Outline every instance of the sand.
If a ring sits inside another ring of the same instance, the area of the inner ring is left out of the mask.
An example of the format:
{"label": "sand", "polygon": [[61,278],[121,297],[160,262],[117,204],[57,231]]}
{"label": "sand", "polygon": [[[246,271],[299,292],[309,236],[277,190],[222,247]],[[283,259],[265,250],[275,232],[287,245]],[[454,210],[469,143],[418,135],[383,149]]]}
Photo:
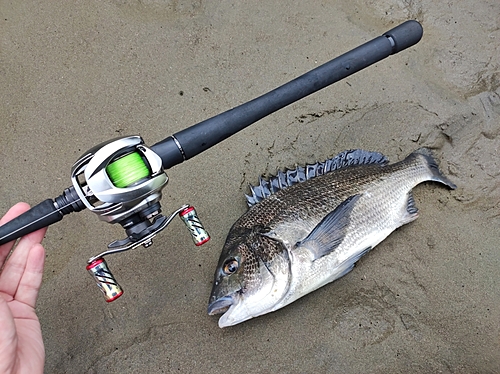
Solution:
{"label": "sand", "polygon": [[[500,190],[499,186],[500,108],[500,4],[497,0],[417,1],[369,1],[207,2],[199,0],[118,0],[97,2],[39,1],[0,2],[0,175],[1,213],[20,200],[33,204],[54,197],[70,186],[70,166],[86,149],[114,137],[139,134],[151,145],[182,129],[253,98],[377,36],[409,18],[421,21],[425,35],[420,43],[268,117],[199,156],[169,170],[170,184],[164,189],[163,210],[168,213],[187,203],[195,205],[213,240],[196,248],[180,220],[176,220],[156,238],[154,246],[108,257],[108,264],[126,293],[118,300],[107,305],[85,269],[86,259],[104,250],[108,242],[125,237],[122,228],[104,223],[89,211],[72,214],[50,228],[44,241],[47,251],[45,274],[37,309],[46,343],[46,373],[216,373],[225,372],[250,373],[495,373],[500,372]],[[420,146],[430,146],[441,161],[441,167],[458,186],[454,192],[430,182],[413,190],[420,218],[398,230],[360,261],[352,273],[279,311],[227,329],[218,329],[217,318],[205,314],[213,273],[229,227],[246,209],[244,195],[247,185],[278,168],[322,160],[348,148],[379,150],[395,162]]]}

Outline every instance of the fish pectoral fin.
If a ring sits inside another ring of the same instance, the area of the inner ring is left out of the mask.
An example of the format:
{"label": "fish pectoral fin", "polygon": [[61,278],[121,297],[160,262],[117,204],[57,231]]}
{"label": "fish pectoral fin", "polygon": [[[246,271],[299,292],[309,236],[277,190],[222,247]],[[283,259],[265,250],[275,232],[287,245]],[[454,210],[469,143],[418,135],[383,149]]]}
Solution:
{"label": "fish pectoral fin", "polygon": [[346,234],[346,229],[350,220],[350,215],[354,206],[361,195],[353,195],[344,201],[325,217],[322,220],[311,232],[305,239],[297,243],[295,247],[302,247],[307,249],[312,253],[314,260],[316,260],[334,251],[342,242]]}

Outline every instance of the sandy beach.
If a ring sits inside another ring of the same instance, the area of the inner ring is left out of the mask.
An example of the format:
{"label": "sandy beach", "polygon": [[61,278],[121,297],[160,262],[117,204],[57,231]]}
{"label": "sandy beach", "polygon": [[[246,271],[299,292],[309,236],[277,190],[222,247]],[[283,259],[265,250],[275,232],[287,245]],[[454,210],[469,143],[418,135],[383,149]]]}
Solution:
{"label": "sandy beach", "polygon": [[[121,226],[105,224],[89,211],[72,214],[49,228],[44,242],[47,252],[44,278],[37,307],[46,347],[45,373],[500,373],[500,4],[497,0],[409,1],[382,0],[213,2],[198,0],[112,0],[96,2],[0,1],[0,214],[20,200],[33,205],[61,194],[70,184],[70,167],[84,151],[106,140],[127,135],[141,135],[149,146],[176,132],[258,96],[379,35],[410,18],[420,21],[425,33],[420,43],[267,117],[211,149],[167,171],[170,184],[163,190],[162,209],[167,214],[186,204],[194,205],[212,238],[207,244],[196,248],[182,222],[176,218],[155,240],[155,245],[107,257],[108,263],[125,294],[114,303],[106,303],[85,268],[87,259],[103,251],[108,243],[126,236]],[[217,327],[217,317],[205,313],[215,268],[229,228],[246,209],[246,185],[281,168],[324,160],[346,149],[360,148],[381,152],[396,162],[421,146],[430,147],[440,161],[440,167],[458,187],[454,192],[433,183],[422,184],[413,191],[420,218],[396,231],[360,261],[350,274],[278,311],[226,329]]]}

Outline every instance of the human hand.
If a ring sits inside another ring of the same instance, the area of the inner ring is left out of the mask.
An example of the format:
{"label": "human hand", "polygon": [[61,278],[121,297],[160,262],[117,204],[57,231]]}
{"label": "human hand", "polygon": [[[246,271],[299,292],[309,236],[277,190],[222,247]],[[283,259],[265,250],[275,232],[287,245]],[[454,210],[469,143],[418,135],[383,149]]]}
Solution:
{"label": "human hand", "polygon": [[[45,251],[41,244],[47,228],[44,228],[27,235],[20,239],[15,249],[7,260],[14,245],[14,241],[0,246],[0,288],[0,373],[43,373],[45,354],[40,324],[35,311],[35,305],[41,284],[45,257]],[[0,225],[29,210],[29,205],[25,203],[18,203],[10,209],[0,221]]]}

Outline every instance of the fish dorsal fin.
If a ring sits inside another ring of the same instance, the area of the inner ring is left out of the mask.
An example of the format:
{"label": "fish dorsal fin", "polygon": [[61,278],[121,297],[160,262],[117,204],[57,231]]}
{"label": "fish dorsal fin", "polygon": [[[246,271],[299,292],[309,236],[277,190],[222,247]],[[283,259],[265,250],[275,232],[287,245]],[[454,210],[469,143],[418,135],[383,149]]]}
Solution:
{"label": "fish dorsal fin", "polygon": [[248,184],[251,194],[246,196],[248,206],[250,207],[265,199],[280,190],[296,184],[333,171],[339,169],[357,165],[377,164],[384,165],[388,163],[388,159],[380,153],[357,149],[344,151],[334,157],[322,162],[317,162],[314,164],[308,164],[304,167],[298,166],[294,169],[285,169],[285,171],[278,170],[277,174],[266,179],[262,177],[259,178],[259,183],[255,186]]}

